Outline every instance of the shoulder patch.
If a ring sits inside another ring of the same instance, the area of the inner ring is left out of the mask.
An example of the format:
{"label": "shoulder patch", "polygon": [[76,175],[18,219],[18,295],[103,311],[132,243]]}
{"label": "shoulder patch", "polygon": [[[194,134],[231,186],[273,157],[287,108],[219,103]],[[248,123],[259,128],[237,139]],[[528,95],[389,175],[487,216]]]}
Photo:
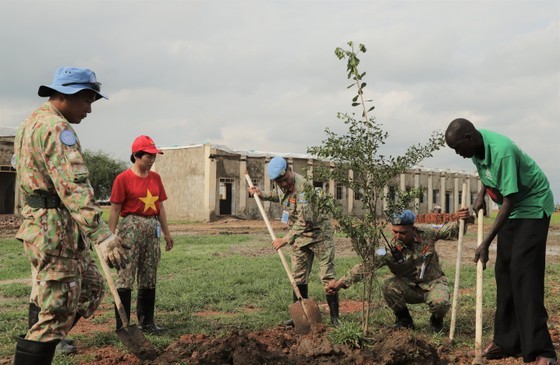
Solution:
{"label": "shoulder patch", "polygon": [[299,193],[298,197],[299,199],[298,203],[302,204],[306,204],[307,202],[306,198],[305,193],[301,192],[303,193]]}
{"label": "shoulder patch", "polygon": [[71,146],[75,144],[76,142],[76,138],[75,134],[71,131],[66,129],[67,130],[62,131],[60,135],[60,139],[62,143],[68,146]]}

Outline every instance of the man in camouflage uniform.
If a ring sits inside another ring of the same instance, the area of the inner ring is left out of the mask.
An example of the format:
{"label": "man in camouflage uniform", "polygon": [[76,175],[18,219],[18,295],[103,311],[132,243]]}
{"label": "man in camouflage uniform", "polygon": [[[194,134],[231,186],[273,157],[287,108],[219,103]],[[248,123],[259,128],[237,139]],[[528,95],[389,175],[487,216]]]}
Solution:
{"label": "man in camouflage uniform", "polygon": [[[324,285],[335,278],[335,270],[334,261],[335,255],[332,226],[329,217],[319,214],[316,207],[308,203],[305,192],[307,182],[304,177],[292,171],[283,157],[275,157],[268,163],[268,176],[277,184],[277,189],[264,193],[257,187],[248,188],[250,195],[257,194],[261,199],[280,203],[283,207],[282,222],[289,225],[289,231],[284,237],[275,239],[272,243],[276,250],[288,244],[292,247],[291,257],[293,277],[303,298],[308,298],[308,280],[312,267],[314,256],[319,260],[319,274]],[[326,297],[330,312],[331,322],[334,326],[339,324],[339,305],[337,293],[330,293]],[[293,326],[293,320],[289,320],[284,325]],[[296,301],[297,297],[294,292],[292,300]]]}
{"label": "man in camouflage uniform", "polygon": [[91,104],[103,96],[94,73],[90,69],[62,67],[56,70],[52,85],[39,87],[38,95],[50,98],[30,115],[18,129],[15,139],[15,155],[17,174],[17,183],[23,222],[15,238],[21,240],[32,269],[36,274],[33,284],[33,292],[37,295],[38,318],[25,335],[18,338],[13,364],[51,364],[55,348],[60,339],[64,338],[80,316],[89,318],[98,306],[103,296],[103,280],[90,254],[91,245],[98,244],[104,260],[112,267],[122,267],[126,265],[123,246],[120,239],[112,233],[101,218],[102,212],[96,202],[88,177],[89,173],[82,156],[80,144],[70,123],[77,124],[91,112]]}
{"label": "man in camouflage uniform", "polygon": [[[388,255],[385,250],[379,250],[373,266],[374,270],[386,265],[394,276],[385,280],[381,289],[387,304],[395,313],[396,319],[395,327],[415,328],[406,303],[414,304],[421,303],[427,303],[431,312],[430,325],[434,332],[441,332],[443,328],[443,319],[450,307],[450,298],[447,278],[440,265],[438,255],[435,249],[435,243],[439,240],[456,240],[459,232],[459,222],[449,222],[439,229],[414,227],[415,215],[411,210],[405,210],[399,215],[392,217],[392,231],[395,241]],[[341,288],[347,288],[365,277],[364,264],[358,264],[337,281],[330,281],[325,288],[328,293],[335,293]],[[468,209],[460,209],[457,216],[462,219],[468,218]]]}

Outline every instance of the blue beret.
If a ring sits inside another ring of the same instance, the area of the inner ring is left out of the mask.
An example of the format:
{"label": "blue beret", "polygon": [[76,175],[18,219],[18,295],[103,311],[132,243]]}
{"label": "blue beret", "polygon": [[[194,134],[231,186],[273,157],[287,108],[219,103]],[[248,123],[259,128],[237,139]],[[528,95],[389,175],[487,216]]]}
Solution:
{"label": "blue beret", "polygon": [[274,180],[283,175],[286,171],[287,167],[287,163],[285,159],[281,157],[275,157],[270,160],[270,161],[268,165],[268,174],[271,180]]}
{"label": "blue beret", "polygon": [[394,214],[390,217],[388,219],[389,222],[394,225],[409,225],[414,224],[416,216],[415,213],[410,210],[405,210],[398,214]]}

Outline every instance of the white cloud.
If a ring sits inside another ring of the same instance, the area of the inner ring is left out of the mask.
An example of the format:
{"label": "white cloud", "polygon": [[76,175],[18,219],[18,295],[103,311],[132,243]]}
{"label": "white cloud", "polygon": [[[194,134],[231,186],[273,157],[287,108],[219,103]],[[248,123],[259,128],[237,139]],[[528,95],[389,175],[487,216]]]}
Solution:
{"label": "white cloud", "polygon": [[[557,201],[560,201],[560,166],[551,156],[560,155],[560,67],[559,4],[556,0],[488,1],[303,1],[97,1],[89,0],[56,2],[4,0],[0,2],[0,125],[17,126],[42,100],[35,95],[39,84],[49,83],[56,67],[64,65],[85,65],[95,70],[110,100],[94,103],[94,112],[77,128],[84,148],[101,149],[127,161],[131,142],[139,134],[150,134],[158,145],[171,146],[205,142],[225,144],[235,149],[250,149],[300,153],[323,140],[325,126],[340,132],[342,126],[335,113],[356,111],[349,104],[355,90],[347,90],[345,63],[335,58],[333,50],[350,40],[365,44],[369,51],[360,57],[362,70],[366,72],[367,96],[376,108],[372,114],[390,133],[387,149],[399,154],[412,144],[424,143],[433,130],[442,130],[456,117],[467,117],[480,127],[495,130],[511,137],[541,165],[550,178]],[[473,170],[472,164],[445,148],[423,163],[427,166]]]}

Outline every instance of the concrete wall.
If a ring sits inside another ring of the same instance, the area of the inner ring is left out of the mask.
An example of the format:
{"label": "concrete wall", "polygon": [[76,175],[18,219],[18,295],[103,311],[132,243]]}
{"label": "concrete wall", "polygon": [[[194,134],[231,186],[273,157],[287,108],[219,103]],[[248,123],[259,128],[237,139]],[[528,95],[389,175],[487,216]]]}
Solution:
{"label": "concrete wall", "polygon": [[199,147],[175,149],[164,149],[164,154],[158,156],[152,170],[157,172],[161,176],[168,198],[165,204],[166,213],[170,219],[184,219],[196,221],[207,220],[209,215],[206,190],[208,189],[205,164],[208,162],[208,152],[204,146]]}

